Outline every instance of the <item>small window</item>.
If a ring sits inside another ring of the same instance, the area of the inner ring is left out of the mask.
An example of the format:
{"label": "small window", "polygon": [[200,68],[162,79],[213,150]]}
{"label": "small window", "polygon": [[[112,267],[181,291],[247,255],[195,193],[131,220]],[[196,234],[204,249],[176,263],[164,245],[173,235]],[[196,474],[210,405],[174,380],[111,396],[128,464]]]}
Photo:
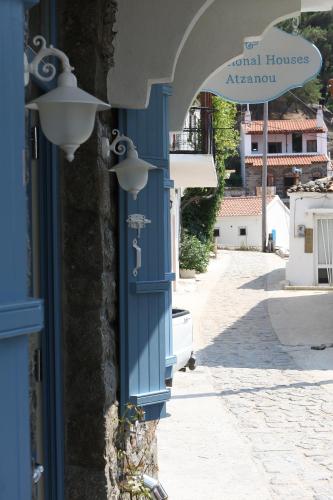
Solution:
{"label": "small window", "polygon": [[298,133],[294,133],[293,135],[292,133],[292,149],[294,153],[301,153],[302,151],[303,146],[302,145],[302,134]]}
{"label": "small window", "polygon": [[277,154],[282,153],[282,143],[280,142],[269,142],[268,145],[268,153],[271,154]]}
{"label": "small window", "polygon": [[313,140],[307,140],[307,152],[311,153],[312,152],[317,152],[317,140],[315,139]]}
{"label": "small window", "polygon": [[219,237],[220,235],[220,230],[219,228],[215,228],[214,231],[213,236],[215,237]]}
{"label": "small window", "polygon": [[245,227],[239,227],[239,236],[246,236],[247,234],[247,228]]}
{"label": "small window", "polygon": [[258,142],[252,142],[251,147],[252,152],[258,152]]}

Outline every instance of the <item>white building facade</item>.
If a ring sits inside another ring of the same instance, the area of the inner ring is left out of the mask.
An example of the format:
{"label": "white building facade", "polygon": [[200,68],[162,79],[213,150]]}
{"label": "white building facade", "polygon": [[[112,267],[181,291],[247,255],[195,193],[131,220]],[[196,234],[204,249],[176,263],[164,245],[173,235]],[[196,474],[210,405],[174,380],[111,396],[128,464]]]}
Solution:
{"label": "white building facade", "polygon": [[[270,120],[268,127],[269,132],[268,139],[268,178],[267,182],[270,194],[277,194],[284,200],[288,202],[287,191],[293,185],[302,182],[306,182],[326,176],[330,165],[330,160],[327,153],[327,128],[324,121],[322,108],[318,107],[316,119]],[[241,169],[243,185],[248,195],[256,195],[261,185],[261,171],[263,163],[263,121],[251,121],[251,113],[247,111],[241,127]]]}
{"label": "white building facade", "polygon": [[[262,243],[262,209],[261,205],[262,201],[260,197],[250,197],[245,197],[225,198],[221,205],[218,217],[215,226],[217,236],[216,241],[219,247],[229,248],[233,249],[237,248],[244,249],[248,248],[261,249]],[[282,202],[278,196],[267,197],[267,234],[273,234],[276,247],[287,249],[289,248],[289,209]]]}
{"label": "white building facade", "polygon": [[303,286],[333,286],[333,180],[329,178],[325,180],[321,180],[299,187],[302,191],[296,190],[290,193],[290,211],[291,215],[290,236],[290,257],[287,266],[286,277],[290,285]]}

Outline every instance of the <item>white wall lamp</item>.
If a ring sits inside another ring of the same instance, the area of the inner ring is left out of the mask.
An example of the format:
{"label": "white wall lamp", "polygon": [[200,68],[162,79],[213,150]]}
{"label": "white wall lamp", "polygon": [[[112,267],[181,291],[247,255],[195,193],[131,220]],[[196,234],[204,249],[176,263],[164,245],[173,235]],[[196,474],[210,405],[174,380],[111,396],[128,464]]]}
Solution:
{"label": "white wall lamp", "polygon": [[72,72],[74,68],[70,65],[69,60],[65,53],[51,46],[47,48],[45,39],[41,36],[36,36],[33,40],[34,45],[41,47],[32,62],[29,63],[26,54],[24,60],[24,76],[25,86],[29,81],[29,73],[43,81],[50,81],[56,76],[56,67],[50,63],[45,63],[42,67],[42,74],[39,67],[44,57],[55,56],[61,60],[62,70],[58,77],[56,88],[28,103],[26,108],[39,111],[41,126],[43,132],[49,141],[59,146],[66,154],[67,161],[72,161],[76,150],[89,138],[93,131],[96,112],[109,109],[110,105],[98,99],[77,87],[77,79]]}
{"label": "white wall lamp", "polygon": [[[125,160],[121,161],[109,171],[116,173],[118,181],[122,189],[131,193],[135,201],[138,194],[146,185],[148,181],[148,171],[158,168],[139,158],[136,148],[133,142],[129,137],[125,136],[115,129],[111,133],[116,136],[111,144],[107,137],[102,137],[102,155],[105,160],[109,158],[111,151],[120,157],[126,153],[128,154]],[[127,147],[123,144],[119,144],[124,141],[128,145]]]}

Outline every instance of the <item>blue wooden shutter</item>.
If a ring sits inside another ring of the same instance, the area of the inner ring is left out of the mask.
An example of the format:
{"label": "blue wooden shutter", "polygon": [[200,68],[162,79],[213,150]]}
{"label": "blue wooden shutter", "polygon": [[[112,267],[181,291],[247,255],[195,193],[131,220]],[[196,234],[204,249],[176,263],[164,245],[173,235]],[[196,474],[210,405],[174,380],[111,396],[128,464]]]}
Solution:
{"label": "blue wooden shutter", "polygon": [[1,157],[0,176],[0,232],[1,236],[0,253],[0,399],[1,403],[0,420],[0,497],[7,500],[25,500],[30,497],[31,487],[31,469],[29,407],[29,351],[28,334],[42,329],[42,305],[40,301],[27,299],[26,205],[24,179],[24,105],[23,58],[24,3],[20,0],[0,0],[0,64],[2,71],[0,82],[1,115],[0,144]]}
{"label": "blue wooden shutter", "polygon": [[[137,147],[140,157],[160,168],[149,173],[149,183],[140,193],[136,202],[131,196],[120,189],[120,324],[121,346],[121,397],[122,405],[129,401],[143,407],[146,413],[146,420],[156,419],[165,415],[165,402],[170,398],[170,391],[165,387],[166,369],[166,357],[169,371],[172,364],[171,319],[171,281],[173,277],[170,271],[170,246],[169,191],[171,184],[169,180],[168,101],[170,90],[169,86],[155,85],[152,90],[149,108],[145,110],[124,112],[120,121],[121,130],[133,140]],[[132,271],[135,266],[135,252],[131,244],[137,232],[128,228],[125,222],[129,214],[142,213],[152,222],[141,233],[139,244],[142,249],[142,266],[137,277],[133,276]]]}

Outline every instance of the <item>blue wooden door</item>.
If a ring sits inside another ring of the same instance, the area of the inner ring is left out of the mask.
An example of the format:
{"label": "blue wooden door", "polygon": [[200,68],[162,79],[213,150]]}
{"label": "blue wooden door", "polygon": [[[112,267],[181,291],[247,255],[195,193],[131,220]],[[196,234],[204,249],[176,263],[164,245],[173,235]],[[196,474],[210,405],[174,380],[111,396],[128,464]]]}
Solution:
{"label": "blue wooden door", "polygon": [[30,300],[27,295],[26,210],[26,204],[24,178],[24,107],[23,56],[24,4],[22,0],[0,0],[0,64],[2,71],[0,82],[1,117],[0,144],[1,157],[0,178],[0,233],[1,237],[0,252],[0,399],[1,403],[0,420],[0,498],[8,500],[25,500],[30,497],[31,487],[31,463],[29,417],[29,362],[28,335],[42,328],[42,303],[38,300]]}
{"label": "blue wooden door", "polygon": [[[154,85],[152,91],[149,108],[141,111],[126,111],[120,121],[121,129],[135,142],[140,157],[159,168],[150,172],[148,186],[138,194],[137,202],[120,189],[120,325],[121,347],[121,397],[123,405],[130,401],[144,408],[147,420],[159,418],[165,416],[165,402],[170,398],[170,391],[165,386],[165,379],[171,377],[171,368],[174,360],[172,356],[171,327],[171,281],[173,277],[170,271],[171,262],[170,253],[170,213],[169,190],[171,186],[169,175],[168,100],[170,90],[168,86]],[[142,249],[142,265],[137,277],[133,277],[133,270],[136,264],[136,253],[132,244],[137,232],[127,227],[126,220],[128,216],[137,213],[142,214],[151,221],[141,232],[139,244]]]}

